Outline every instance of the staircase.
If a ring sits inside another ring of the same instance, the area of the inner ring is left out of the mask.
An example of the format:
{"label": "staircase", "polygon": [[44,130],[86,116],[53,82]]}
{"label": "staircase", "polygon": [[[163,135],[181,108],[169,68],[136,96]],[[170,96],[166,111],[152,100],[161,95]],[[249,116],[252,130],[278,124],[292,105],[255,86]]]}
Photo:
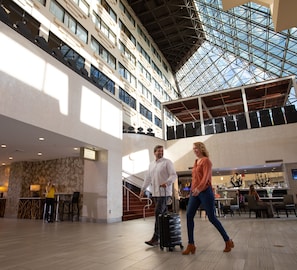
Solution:
{"label": "staircase", "polygon": [[[122,221],[124,221],[142,218],[144,217],[144,206],[148,204],[148,200],[140,200],[138,196],[133,191],[124,187],[123,188],[123,212]],[[154,204],[153,204],[148,207],[150,208],[145,208],[145,217],[154,216]]]}

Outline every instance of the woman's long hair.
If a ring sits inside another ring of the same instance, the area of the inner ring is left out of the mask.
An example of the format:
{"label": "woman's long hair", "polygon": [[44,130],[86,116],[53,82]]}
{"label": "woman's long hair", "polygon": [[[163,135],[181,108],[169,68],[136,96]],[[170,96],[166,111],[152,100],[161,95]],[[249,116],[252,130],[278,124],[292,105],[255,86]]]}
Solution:
{"label": "woman's long hair", "polygon": [[207,150],[205,145],[203,144],[205,143],[199,142],[195,142],[194,144],[196,148],[198,148],[203,156],[208,157],[209,157],[209,152]]}

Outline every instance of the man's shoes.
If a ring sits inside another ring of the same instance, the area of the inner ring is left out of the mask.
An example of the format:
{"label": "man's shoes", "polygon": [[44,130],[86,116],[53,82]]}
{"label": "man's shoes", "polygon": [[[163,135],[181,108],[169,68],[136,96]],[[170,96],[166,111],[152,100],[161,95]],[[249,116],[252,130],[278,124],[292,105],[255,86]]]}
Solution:
{"label": "man's shoes", "polygon": [[151,240],[147,241],[145,241],[145,245],[146,244],[150,246],[157,246],[159,244],[158,240],[152,238]]}

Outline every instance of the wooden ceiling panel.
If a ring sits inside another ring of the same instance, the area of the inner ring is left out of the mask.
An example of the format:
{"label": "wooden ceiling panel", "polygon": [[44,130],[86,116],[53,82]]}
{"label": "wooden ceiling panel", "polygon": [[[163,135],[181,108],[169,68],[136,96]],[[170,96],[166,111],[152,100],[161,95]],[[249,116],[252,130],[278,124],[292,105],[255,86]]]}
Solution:
{"label": "wooden ceiling panel", "polygon": [[[184,123],[196,121],[200,121],[199,104],[198,99],[201,98],[202,107],[204,120],[238,114],[244,113],[244,102],[241,88],[226,90],[219,93],[218,92],[208,93],[209,94],[163,103],[164,107],[172,113],[180,122]],[[257,84],[249,86],[243,86],[247,103],[248,111],[255,111],[277,107],[281,107],[285,106],[292,86],[292,77],[290,77],[281,79]]]}

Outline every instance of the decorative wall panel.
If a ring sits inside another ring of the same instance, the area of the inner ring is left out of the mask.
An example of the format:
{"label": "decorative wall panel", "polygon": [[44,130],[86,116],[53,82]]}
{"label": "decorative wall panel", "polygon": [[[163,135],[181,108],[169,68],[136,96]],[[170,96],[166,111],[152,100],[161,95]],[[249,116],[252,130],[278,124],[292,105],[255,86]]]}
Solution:
{"label": "decorative wall panel", "polygon": [[30,190],[30,184],[38,184],[41,186],[40,197],[44,197],[46,184],[51,180],[56,184],[57,190],[59,192],[68,193],[72,193],[75,191],[79,191],[82,195],[83,191],[84,160],[76,157],[71,157],[67,158],[36,162],[22,162],[14,163],[10,166],[9,183],[8,187],[6,208],[5,215],[6,216],[16,217],[18,212],[19,197],[32,197]]}

